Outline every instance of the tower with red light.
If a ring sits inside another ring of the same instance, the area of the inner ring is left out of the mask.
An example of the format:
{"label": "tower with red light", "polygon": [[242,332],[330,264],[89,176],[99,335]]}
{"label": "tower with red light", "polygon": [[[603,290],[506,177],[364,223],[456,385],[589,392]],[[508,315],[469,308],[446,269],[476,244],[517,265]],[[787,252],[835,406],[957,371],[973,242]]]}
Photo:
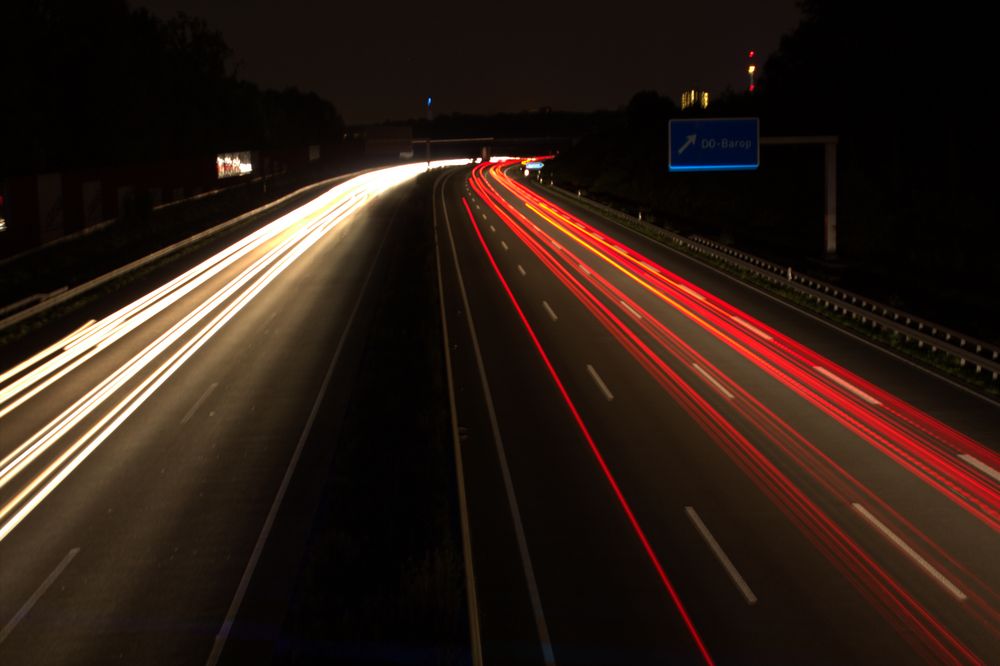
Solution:
{"label": "tower with red light", "polygon": [[754,92],[755,88],[755,78],[756,66],[754,58],[755,58],[755,50],[749,50],[748,57],[749,62],[748,66],[749,84],[749,92]]}

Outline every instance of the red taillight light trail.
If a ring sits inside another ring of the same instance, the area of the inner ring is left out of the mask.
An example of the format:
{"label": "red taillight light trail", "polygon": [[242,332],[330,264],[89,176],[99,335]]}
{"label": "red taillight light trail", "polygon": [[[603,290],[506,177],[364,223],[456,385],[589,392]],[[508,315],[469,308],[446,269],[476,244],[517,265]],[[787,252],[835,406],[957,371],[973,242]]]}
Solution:
{"label": "red taillight light trail", "polygon": [[[995,593],[874,494],[658,322],[633,301],[583,264],[578,257],[546,234],[500,194],[485,176],[484,168],[477,168],[470,183],[478,195],[621,343],[729,454],[768,496],[800,526],[809,538],[905,636],[919,638],[920,648],[938,659],[977,659],[969,650],[931,615],[727,421],[709,405],[581,283],[587,282],[608,300],[639,316],[629,318],[685,364],[698,362],[739,398],[732,403],[738,413],[828,490],[848,504],[862,497],[885,518],[923,545],[926,559],[945,564],[968,585],[981,588],[985,597],[973,592],[964,606],[996,635],[997,613],[990,604],[996,602]],[[798,392],[812,392],[842,420],[854,419],[854,426],[873,440],[879,434],[866,430],[863,421],[880,415],[857,404],[857,395],[796,366],[784,354],[797,351],[796,344],[762,323],[720,302],[630,249],[622,247],[564,211],[507,178],[495,167],[489,173],[527,208],[615,267],[758,364],[766,363],[775,377]],[[989,500],[992,489],[957,466],[952,473],[964,481],[964,486]],[[989,524],[995,519],[989,506],[966,502],[960,493],[951,497]],[[811,353],[798,359],[837,367]],[[860,386],[885,400],[884,393],[859,382]]]}
{"label": "red taillight light trail", "polygon": [[[865,381],[721,300],[704,292],[653,262],[623,248],[615,241],[501,173],[498,166],[490,172],[498,182],[538,214],[542,208],[556,216],[541,215],[548,221],[735,350],[977,517],[996,531],[1000,531],[1000,491],[981,473],[965,464],[955,453],[967,453],[996,468],[1000,462],[1000,456],[891,395]],[[877,411],[835,381],[817,375],[816,367],[827,368],[863,391],[875,396],[881,404]],[[476,181],[484,190],[480,193],[501,206],[507,204],[502,196],[480,176]],[[622,264],[609,259],[607,251],[615,251],[622,256]],[[899,422],[888,419],[894,414]]]}
{"label": "red taillight light trail", "polygon": [[573,402],[544,349],[500,270],[481,233],[466,199],[463,196],[462,201],[477,237],[493,269],[548,371],[608,482],[670,597],[692,637],[700,654],[709,665],[714,663],[698,632],[640,525]]}

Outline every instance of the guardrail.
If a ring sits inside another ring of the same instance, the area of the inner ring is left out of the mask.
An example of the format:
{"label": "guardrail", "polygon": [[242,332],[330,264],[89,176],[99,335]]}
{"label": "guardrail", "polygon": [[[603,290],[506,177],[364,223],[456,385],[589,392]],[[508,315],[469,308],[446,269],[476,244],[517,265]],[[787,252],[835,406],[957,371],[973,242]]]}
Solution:
{"label": "guardrail", "polygon": [[610,218],[642,230],[645,235],[667,242],[685,251],[707,257],[799,294],[815,305],[851,319],[862,326],[900,336],[905,344],[916,344],[917,349],[944,356],[961,368],[971,367],[977,376],[987,372],[995,383],[1000,375],[1000,348],[949,328],[902,311],[756,256],[695,235],[685,236],[657,226],[600,202],[585,197],[581,191],[572,192],[555,185],[542,183],[545,187],[562,197],[595,209]]}
{"label": "guardrail", "polygon": [[[297,196],[302,195],[311,190],[318,190],[370,170],[370,168],[337,176],[304,186],[279,198],[177,242],[86,282],[72,287],[64,287],[48,294],[41,294],[24,299],[0,310],[0,316],[13,310],[17,311],[0,320],[0,332],[15,325],[124,276],[205,239],[226,231],[251,217],[265,212]],[[29,307],[20,307],[29,305],[32,301],[41,301]]]}

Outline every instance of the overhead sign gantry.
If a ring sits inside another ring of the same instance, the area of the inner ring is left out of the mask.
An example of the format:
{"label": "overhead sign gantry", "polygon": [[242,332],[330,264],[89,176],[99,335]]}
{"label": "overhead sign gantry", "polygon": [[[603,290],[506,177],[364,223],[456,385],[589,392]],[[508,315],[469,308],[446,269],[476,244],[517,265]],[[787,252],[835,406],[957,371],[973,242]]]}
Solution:
{"label": "overhead sign gantry", "polygon": [[753,170],[759,167],[759,122],[757,118],[728,118],[724,119],[672,119],[669,123],[669,170],[674,172],[699,171]]}

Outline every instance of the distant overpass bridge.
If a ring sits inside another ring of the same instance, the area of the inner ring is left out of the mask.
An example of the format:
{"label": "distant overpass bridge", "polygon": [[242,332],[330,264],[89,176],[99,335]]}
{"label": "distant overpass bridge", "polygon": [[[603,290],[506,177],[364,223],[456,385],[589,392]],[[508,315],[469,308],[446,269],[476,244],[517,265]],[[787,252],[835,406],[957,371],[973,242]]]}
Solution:
{"label": "distant overpass bridge", "polygon": [[484,156],[503,155],[521,155],[551,153],[570,147],[578,137],[485,137],[435,138],[415,138],[411,141],[415,158],[424,155],[434,159],[445,157],[476,156]]}

